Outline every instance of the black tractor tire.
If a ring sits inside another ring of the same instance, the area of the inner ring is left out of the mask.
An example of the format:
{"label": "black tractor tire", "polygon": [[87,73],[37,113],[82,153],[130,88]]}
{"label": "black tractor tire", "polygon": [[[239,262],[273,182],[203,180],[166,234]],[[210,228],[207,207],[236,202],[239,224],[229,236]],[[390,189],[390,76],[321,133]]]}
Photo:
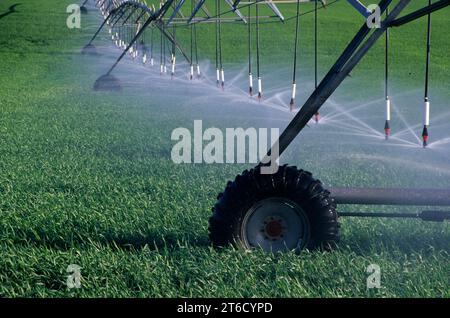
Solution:
{"label": "black tractor tire", "polygon": [[250,170],[246,170],[233,181],[229,181],[224,191],[218,195],[217,202],[213,209],[213,214],[209,220],[210,239],[215,247],[223,247],[232,244],[239,248],[250,248],[244,244],[243,231],[243,221],[247,215],[258,202],[272,198],[282,198],[293,202],[303,210],[309,222],[309,233],[307,242],[302,247],[310,250],[317,249],[333,249],[339,241],[339,228],[338,215],[336,211],[336,204],[329,191],[323,188],[322,183],[313,177],[311,173],[306,171],[297,169],[297,167],[284,165],[279,167],[278,171],[274,174],[262,174],[260,165]]}

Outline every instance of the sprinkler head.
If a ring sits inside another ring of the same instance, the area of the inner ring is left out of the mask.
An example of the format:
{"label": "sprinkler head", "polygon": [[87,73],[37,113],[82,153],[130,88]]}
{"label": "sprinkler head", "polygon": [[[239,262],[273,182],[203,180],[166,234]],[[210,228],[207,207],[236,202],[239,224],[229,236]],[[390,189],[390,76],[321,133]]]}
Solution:
{"label": "sprinkler head", "polygon": [[190,80],[193,80],[194,74],[194,67],[191,63],[190,68],[189,76]]}
{"label": "sprinkler head", "polygon": [[428,145],[429,137],[427,126],[424,126],[423,133],[422,131],[423,146],[425,149]]}
{"label": "sprinkler head", "polygon": [[317,113],[314,115],[314,119],[316,123],[319,123],[320,119],[320,115],[321,114]]}
{"label": "sprinkler head", "polygon": [[291,98],[290,102],[289,106],[290,104],[290,111],[292,112],[295,106],[295,103],[294,98]]}
{"label": "sprinkler head", "polygon": [[87,44],[81,51],[81,54],[86,55],[98,55],[99,53],[97,51],[95,46],[91,44]]}
{"label": "sprinkler head", "polygon": [[386,120],[385,127],[384,126],[385,135],[385,139],[388,140],[390,136],[391,132],[390,125],[388,120]]}
{"label": "sprinkler head", "polygon": [[105,74],[97,79],[93,87],[94,91],[119,91],[123,88],[122,87],[119,80],[114,76],[110,74]]}

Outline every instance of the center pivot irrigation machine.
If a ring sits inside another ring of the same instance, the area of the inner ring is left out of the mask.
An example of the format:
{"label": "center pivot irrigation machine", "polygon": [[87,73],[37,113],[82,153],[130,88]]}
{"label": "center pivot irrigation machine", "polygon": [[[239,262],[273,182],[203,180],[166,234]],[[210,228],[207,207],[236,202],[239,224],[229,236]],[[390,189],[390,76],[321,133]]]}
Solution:
{"label": "center pivot irrigation machine", "polygon": [[[411,4],[412,0],[400,0],[394,5],[392,0],[381,0],[378,5],[381,21],[377,28],[372,28],[365,22],[319,84],[317,74],[317,11],[331,4],[324,1],[315,1],[314,11],[315,69],[315,91],[298,110],[295,104],[298,38],[301,1],[279,1],[259,0],[251,1],[229,0],[168,0],[155,4],[149,4],[139,1],[97,0],[95,4],[100,8],[104,21],[89,43],[83,49],[82,53],[96,53],[93,42],[103,28],[107,27],[113,42],[123,52],[107,73],[99,78],[94,85],[94,90],[120,90],[120,81],[111,73],[128,52],[135,59],[140,58],[143,63],[155,64],[154,47],[159,44],[161,74],[167,73],[166,60],[170,62],[171,74],[176,72],[176,52],[180,53],[189,62],[189,79],[202,76],[198,61],[197,38],[197,26],[206,23],[215,23],[216,55],[216,80],[218,87],[225,89],[225,78],[222,60],[222,22],[248,24],[249,95],[253,94],[252,56],[256,55],[257,97],[262,98],[262,83],[260,71],[260,42],[259,25],[264,19],[282,23],[288,19],[296,19],[294,46],[292,96],[289,105],[295,116],[262,162],[255,168],[244,172],[228,183],[224,192],[220,193],[209,222],[210,238],[215,246],[224,246],[230,243],[245,248],[259,247],[266,251],[300,251],[304,248],[333,248],[339,240],[339,217],[371,217],[416,218],[428,221],[443,221],[450,218],[450,211],[424,211],[420,213],[353,213],[337,212],[337,204],[375,205],[436,206],[450,206],[450,190],[413,189],[334,188],[327,190],[308,172],[286,165],[279,167],[275,174],[263,174],[262,168],[278,159],[272,153],[282,154],[289,145],[311,119],[318,121],[320,108],[381,37],[386,34],[386,120],[384,129],[387,140],[390,135],[390,107],[388,75],[389,28],[402,26],[420,18],[428,18],[427,40],[424,44],[426,55],[426,70],[423,133],[423,146],[427,148],[430,111],[430,103],[428,94],[430,51],[431,14],[450,5],[450,0],[429,1],[426,6],[405,15],[400,14]],[[186,52],[178,42],[176,36],[176,29],[181,26],[190,28],[190,52]],[[296,15],[285,18],[277,6],[280,2],[296,5]],[[367,17],[373,15],[358,0],[347,0]],[[273,14],[264,16],[260,14],[260,5],[268,7]],[[256,30],[255,53],[253,50],[252,29]],[[86,0],[81,11],[86,13]],[[166,58],[166,48],[170,53],[170,58]],[[207,5],[214,6],[212,14]]]}

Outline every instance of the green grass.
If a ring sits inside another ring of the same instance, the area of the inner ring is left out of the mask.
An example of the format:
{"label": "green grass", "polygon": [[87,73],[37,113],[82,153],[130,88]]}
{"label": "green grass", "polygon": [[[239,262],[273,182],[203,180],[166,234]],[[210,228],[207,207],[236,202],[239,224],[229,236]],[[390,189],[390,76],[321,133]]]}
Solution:
{"label": "green grass", "polygon": [[[396,220],[343,220],[340,250],[328,253],[306,252],[299,257],[293,254],[274,256],[255,251],[250,253],[229,248],[219,252],[209,246],[207,223],[216,195],[245,166],[239,165],[174,165],[170,159],[171,142],[170,133],[174,127],[192,125],[193,118],[201,118],[202,110],[156,96],[149,97],[127,89],[121,94],[93,93],[90,88],[104,67],[92,65],[92,59],[76,54],[93,30],[70,30],[65,27],[67,1],[40,0],[39,5],[25,1],[17,8],[18,12],[0,19],[0,203],[0,297],[172,297],[181,296],[214,297],[219,296],[242,297],[450,297],[449,225]],[[301,164],[329,182],[366,185],[385,182],[382,177],[396,172],[394,168],[366,167],[356,162],[343,177],[339,170],[349,162],[344,160],[334,166],[323,164],[334,159],[323,159],[310,143],[301,157]],[[424,25],[422,21],[395,32],[394,69],[399,85],[416,85],[422,78],[421,60],[423,49],[416,44],[424,35],[416,30]],[[321,71],[326,70],[361,23],[343,1],[325,11],[322,23],[332,30],[337,21],[339,29],[322,34]],[[439,63],[433,64],[434,83],[446,97],[450,64],[447,11],[436,14],[434,55],[439,57]],[[273,33],[264,32],[263,59],[282,63],[289,50],[283,43],[290,43],[292,36],[279,25],[274,25]],[[354,77],[383,73],[377,66],[383,47],[379,45],[354,73]],[[70,263],[82,266],[82,289],[68,290],[66,286],[66,268]],[[373,263],[380,265],[382,272],[382,289],[366,290],[366,267]],[[227,128],[255,122],[234,116],[220,120],[205,118],[205,122]],[[242,43],[224,48],[225,60],[234,62],[245,61],[245,54],[236,56],[234,52],[245,48],[245,41],[241,38]],[[202,30],[201,54],[203,58],[213,56],[214,48],[210,41],[212,33]],[[304,69],[310,65],[311,45],[302,48]],[[305,23],[305,43],[311,43],[312,28]],[[411,176],[399,174],[397,182],[401,185],[409,184]],[[16,1],[4,0],[0,2],[0,14]],[[93,12],[89,12],[88,22],[98,24]],[[440,186],[449,186],[444,173]],[[434,177],[425,178],[423,182],[434,183]],[[234,40],[226,30],[225,41]],[[295,152],[289,155],[295,163]]]}

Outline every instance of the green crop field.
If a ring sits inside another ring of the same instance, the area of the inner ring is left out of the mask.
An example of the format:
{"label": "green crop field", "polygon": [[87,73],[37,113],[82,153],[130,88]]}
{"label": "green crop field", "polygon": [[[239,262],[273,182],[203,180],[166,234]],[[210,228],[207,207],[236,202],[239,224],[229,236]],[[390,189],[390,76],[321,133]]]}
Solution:
{"label": "green crop field", "polygon": [[[272,255],[256,250],[249,252],[229,247],[219,251],[211,247],[208,235],[208,220],[217,195],[233,177],[253,164],[174,164],[171,159],[171,131],[177,127],[192,127],[194,119],[202,119],[205,127],[285,127],[293,115],[254,103],[242,102],[233,95],[216,91],[202,96],[202,89],[181,81],[158,77],[159,65],[152,70],[126,58],[114,74],[126,83],[121,93],[92,92],[93,81],[103,74],[120,52],[112,48],[105,31],[95,43],[104,54],[99,56],[82,56],[79,52],[102,22],[99,13],[92,8],[82,19],[82,29],[68,29],[66,8],[73,0],[0,0],[0,297],[446,297],[450,297],[450,227],[448,223],[429,223],[413,220],[369,219],[341,219],[341,240],[338,249],[330,252],[310,251]],[[289,148],[282,161],[311,171],[326,184],[346,186],[450,187],[449,143],[440,150],[385,147],[361,138],[352,140],[325,125],[323,130],[312,126]],[[425,54],[425,19],[392,32],[392,85],[395,97],[404,91],[412,92],[399,105],[400,113],[409,123],[420,123]],[[377,129],[383,127],[383,43],[378,43],[337,93],[335,101],[350,107],[366,101],[380,99],[378,116],[371,107],[369,122]],[[320,13],[320,74],[327,70],[364,21],[344,0],[340,0]],[[290,88],[294,20],[285,24],[275,23],[262,25],[262,64],[269,95],[276,92],[277,86],[270,86],[270,74],[287,70],[280,85]],[[448,115],[450,75],[449,7],[433,15],[432,85],[436,103],[433,114]],[[224,62],[235,73],[246,67],[246,41],[244,25],[224,25]],[[300,89],[300,101],[307,97],[312,79],[313,43],[312,14],[303,16],[299,71],[301,79],[310,86]],[[199,50],[201,61],[214,63],[214,27],[199,25]],[[367,267],[375,263],[381,268],[381,289],[366,289]],[[69,289],[66,283],[70,263],[81,266],[81,289]],[[443,117],[435,134],[437,139],[449,136],[448,117]],[[180,28],[177,36],[188,47],[188,30]],[[280,5],[288,17],[295,12],[295,6]],[[324,117],[335,111],[330,103],[323,110]],[[417,8],[426,1],[414,0],[412,7]],[[304,3],[302,10],[309,11],[314,5]],[[422,160],[429,160],[431,166],[424,170]],[[20,2],[10,14],[8,7]],[[390,155],[396,160],[383,160]],[[359,207],[366,212],[371,207]]]}

